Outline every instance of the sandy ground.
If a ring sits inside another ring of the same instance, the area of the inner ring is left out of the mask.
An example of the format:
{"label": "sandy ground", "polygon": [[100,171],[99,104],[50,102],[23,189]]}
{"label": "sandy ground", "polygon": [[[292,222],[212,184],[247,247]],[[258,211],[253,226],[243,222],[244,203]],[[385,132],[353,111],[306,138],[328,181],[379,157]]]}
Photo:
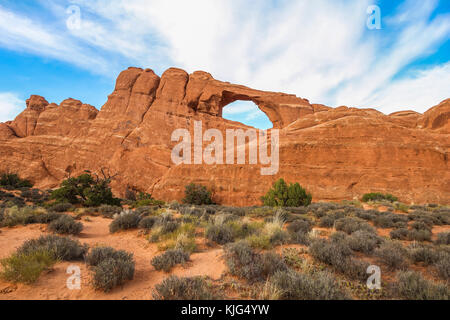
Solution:
{"label": "sandy ground", "polygon": [[[128,282],[122,287],[117,288],[108,294],[93,289],[90,281],[92,274],[83,262],[65,262],[56,264],[52,270],[43,273],[34,285],[12,284],[0,281],[0,300],[22,299],[27,300],[76,300],[80,299],[93,300],[147,300],[152,299],[152,293],[155,286],[163,281],[169,274],[157,271],[151,266],[150,262],[153,257],[160,254],[155,244],[151,244],[143,237],[139,235],[139,230],[110,235],[108,226],[112,221],[98,217],[90,217],[90,222],[83,221],[84,229],[82,233],[78,238],[82,243],[86,243],[91,246],[104,245],[134,253],[136,264],[134,280]],[[222,249],[213,248],[207,251],[193,254],[190,263],[184,267],[178,266],[172,270],[171,275],[184,276],[207,276],[214,280],[220,279],[226,268],[222,257],[223,253]],[[45,233],[45,226],[39,225],[31,225],[25,227],[3,228],[0,233],[0,258],[5,258],[15,251],[26,240],[36,238]],[[81,290],[68,290],[66,283],[70,275],[65,272],[70,265],[77,265],[81,271]]]}

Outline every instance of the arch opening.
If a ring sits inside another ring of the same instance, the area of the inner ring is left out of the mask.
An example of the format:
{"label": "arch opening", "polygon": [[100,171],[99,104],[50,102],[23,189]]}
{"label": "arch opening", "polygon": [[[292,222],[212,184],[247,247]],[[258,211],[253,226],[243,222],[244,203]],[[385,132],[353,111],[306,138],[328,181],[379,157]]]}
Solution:
{"label": "arch opening", "polygon": [[266,114],[252,101],[238,100],[227,105],[223,108],[222,112],[222,116],[224,119],[239,122],[245,125],[253,127],[262,130],[272,129],[274,126],[273,124]]}

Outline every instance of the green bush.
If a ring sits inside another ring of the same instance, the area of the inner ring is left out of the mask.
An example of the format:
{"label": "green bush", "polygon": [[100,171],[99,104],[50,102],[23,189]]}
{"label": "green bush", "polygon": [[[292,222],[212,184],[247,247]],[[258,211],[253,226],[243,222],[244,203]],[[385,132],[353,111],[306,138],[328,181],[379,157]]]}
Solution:
{"label": "green bush", "polygon": [[170,276],[161,283],[155,286],[155,290],[153,296],[155,300],[187,300],[191,301],[196,300],[214,300],[216,296],[212,293],[208,284],[205,280],[199,277],[191,278],[181,278],[174,276]]}
{"label": "green bush", "polygon": [[382,201],[397,202],[398,200],[398,198],[390,194],[374,193],[369,193],[364,195],[363,194],[362,200],[363,202],[376,201]]}
{"label": "green bush", "polygon": [[7,281],[29,284],[36,282],[42,272],[52,266],[56,261],[52,252],[43,250],[41,251],[36,251],[25,254],[23,253],[19,254],[17,253],[12,255],[8,258],[1,260],[1,264],[3,268],[0,277]]}
{"label": "green bush", "polygon": [[13,173],[2,173],[0,176],[0,187],[2,187],[6,189],[15,190],[22,188],[32,188],[33,186],[31,182],[27,180],[21,179],[17,174]]}
{"label": "green bush", "polygon": [[204,186],[192,183],[188,185],[187,185],[185,189],[185,198],[183,199],[183,203],[187,204],[200,205],[208,205],[213,204],[211,192]]}
{"label": "green bush", "polygon": [[99,247],[92,249],[85,261],[94,269],[93,285],[96,290],[102,290],[107,293],[117,286],[124,284],[127,280],[131,280],[134,278],[135,264],[132,253],[128,253],[124,251],[118,251],[109,247]]}
{"label": "green bush", "polygon": [[138,215],[133,212],[123,212],[121,215],[114,219],[114,221],[110,224],[109,228],[111,233],[115,233],[121,230],[125,230],[134,229],[138,228],[141,218]]}
{"label": "green bush", "polygon": [[162,270],[166,272],[170,272],[172,268],[178,264],[182,264],[183,265],[189,261],[190,254],[182,250],[176,249],[171,250],[167,250],[166,252],[159,256],[154,257],[151,262],[152,266],[158,271]]}
{"label": "green bush", "polygon": [[231,274],[247,280],[251,282],[263,281],[276,272],[287,270],[287,266],[281,256],[271,253],[260,254],[253,251],[247,242],[239,242],[228,245],[225,249],[225,260]]}
{"label": "green bush", "polygon": [[384,263],[390,270],[402,269],[406,269],[408,266],[408,260],[407,262],[408,253],[406,249],[399,243],[389,242],[385,242],[379,248],[375,250],[375,256],[377,256],[380,262]]}
{"label": "green bush", "polygon": [[267,194],[261,198],[262,201],[265,206],[274,207],[294,207],[307,206],[311,204],[312,199],[312,195],[307,192],[299,183],[291,184],[288,186],[284,180],[281,179],[274,183],[273,187],[269,190]]}
{"label": "green bush", "polygon": [[33,252],[46,251],[52,252],[56,260],[66,261],[70,261],[83,259],[88,249],[87,245],[81,245],[79,241],[73,240],[69,238],[53,235],[49,235],[47,236],[42,236],[36,239],[27,240],[17,251],[18,254],[25,254],[25,255],[33,253]]}
{"label": "green bush", "polygon": [[410,271],[405,272],[401,272],[397,274],[398,281],[396,284],[396,289],[399,296],[405,299],[410,300],[450,300],[450,291],[448,287],[440,284],[436,284],[423,278],[421,274],[416,272]]}
{"label": "green bush", "polygon": [[102,179],[98,178],[94,179],[90,174],[87,173],[75,178],[70,178],[62,182],[61,187],[52,192],[51,197],[58,202],[67,202],[73,204],[81,204],[88,207],[93,206],[99,206],[103,204],[119,206],[120,204],[120,199],[114,198],[113,194],[110,187],[111,180],[107,178]]}
{"label": "green bush", "polygon": [[57,219],[53,221],[49,224],[48,229],[49,231],[57,234],[78,235],[80,234],[83,229],[83,224],[80,222],[76,222],[71,216],[67,215],[63,215]]}
{"label": "green bush", "polygon": [[266,285],[263,291],[262,299],[293,300],[349,300],[352,298],[346,292],[340,289],[334,277],[327,273],[321,272],[313,275],[305,274],[301,274],[291,270],[274,273]]}

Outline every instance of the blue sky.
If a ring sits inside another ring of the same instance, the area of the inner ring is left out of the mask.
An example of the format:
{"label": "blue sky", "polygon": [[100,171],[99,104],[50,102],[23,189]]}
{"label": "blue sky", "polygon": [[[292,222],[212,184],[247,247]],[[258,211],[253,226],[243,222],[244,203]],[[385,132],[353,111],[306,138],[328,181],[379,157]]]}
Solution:
{"label": "blue sky", "polygon": [[[375,108],[385,113],[409,109],[423,112],[450,96],[450,0],[424,0],[420,1],[366,0],[351,1],[339,0],[191,0],[0,0],[0,121],[12,120],[24,107],[24,101],[30,94],[38,94],[57,104],[70,96],[100,108],[114,88],[114,81],[120,71],[130,66],[149,67],[159,74],[172,65],[190,71],[203,70],[210,72],[217,79],[245,85],[258,89],[292,93],[316,103],[320,103],[335,107],[342,105]],[[262,128],[271,127],[270,121],[252,103],[239,102],[224,109],[224,117]],[[367,28],[368,6],[377,5],[381,12],[381,30]]]}

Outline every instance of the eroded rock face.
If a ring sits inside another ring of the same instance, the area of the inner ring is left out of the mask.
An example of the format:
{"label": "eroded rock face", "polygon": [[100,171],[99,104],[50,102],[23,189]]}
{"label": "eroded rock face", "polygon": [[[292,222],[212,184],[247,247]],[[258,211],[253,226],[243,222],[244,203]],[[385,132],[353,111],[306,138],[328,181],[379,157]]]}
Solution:
{"label": "eroded rock face", "polygon": [[[67,99],[59,105],[48,103],[43,97],[33,96],[27,101],[27,108],[13,121],[0,124],[0,170],[16,171],[42,188],[55,187],[69,175],[77,175],[86,170],[96,171],[103,167],[118,175],[113,185],[115,191],[122,194],[128,185],[150,193],[163,200],[182,200],[185,185],[192,182],[201,183],[213,189],[216,202],[230,205],[255,205],[275,180],[283,176],[288,182],[298,181],[313,193],[314,200],[335,200],[352,199],[368,192],[387,192],[397,195],[402,201],[418,203],[432,202],[446,204],[450,203],[450,172],[448,163],[450,140],[449,99],[422,115],[412,111],[404,111],[387,116],[373,109],[361,109],[342,107],[333,109],[323,105],[311,104],[307,100],[283,93],[265,92],[216,80],[208,73],[199,71],[190,75],[181,69],[171,68],[160,77],[149,69],[130,68],[119,74],[114,91],[100,111],[77,100]],[[193,132],[194,121],[202,121],[203,130],[217,129],[225,135],[227,129],[249,129],[244,124],[222,119],[222,108],[237,100],[253,101],[265,113],[280,132],[280,169],[276,176],[261,176],[261,165],[175,165],[171,159],[172,148],[179,142],[170,139],[175,129],[185,128]]]}

